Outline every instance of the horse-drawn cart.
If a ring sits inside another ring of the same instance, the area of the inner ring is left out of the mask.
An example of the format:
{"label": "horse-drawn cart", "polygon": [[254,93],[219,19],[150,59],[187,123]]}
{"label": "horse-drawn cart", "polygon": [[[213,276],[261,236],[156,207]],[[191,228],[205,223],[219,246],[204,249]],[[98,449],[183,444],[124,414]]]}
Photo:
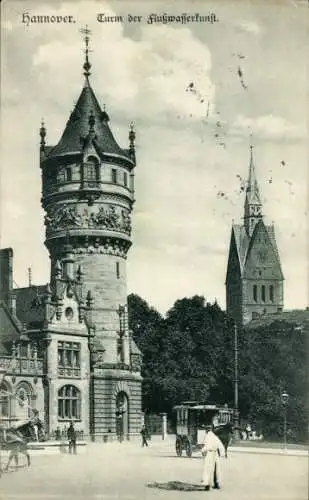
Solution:
{"label": "horse-drawn cart", "polygon": [[175,446],[177,456],[182,456],[184,450],[188,457],[191,457],[193,451],[197,451],[202,448],[205,435],[205,427],[213,424],[214,430],[221,438],[218,431],[225,431],[226,434],[232,434],[232,426],[233,410],[226,407],[219,407],[216,405],[197,404],[196,402],[184,402],[174,407],[177,416],[176,429],[176,441]]}

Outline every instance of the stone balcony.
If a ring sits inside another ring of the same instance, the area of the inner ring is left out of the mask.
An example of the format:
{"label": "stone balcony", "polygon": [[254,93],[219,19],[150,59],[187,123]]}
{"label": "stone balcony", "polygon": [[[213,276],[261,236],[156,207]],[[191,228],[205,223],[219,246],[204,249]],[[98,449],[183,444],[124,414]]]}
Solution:
{"label": "stone balcony", "polygon": [[20,357],[4,356],[0,356],[0,368],[1,372],[12,375],[36,375],[38,376],[43,375],[43,359],[39,358]]}

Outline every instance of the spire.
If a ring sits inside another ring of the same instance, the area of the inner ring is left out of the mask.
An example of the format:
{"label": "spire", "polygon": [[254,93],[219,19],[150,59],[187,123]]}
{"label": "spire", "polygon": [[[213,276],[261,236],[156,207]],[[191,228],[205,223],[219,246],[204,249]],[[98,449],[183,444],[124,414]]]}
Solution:
{"label": "spire", "polygon": [[256,225],[258,221],[262,219],[262,205],[260,197],[258,185],[256,177],[255,168],[253,157],[253,147],[251,143],[250,148],[250,154],[249,175],[247,184],[244,211],[244,222],[248,236],[252,237],[251,236]]}
{"label": "spire", "polygon": [[[84,144],[84,140],[89,136],[89,129],[95,128],[96,149],[102,154],[116,154],[132,162],[132,159],[127,149],[122,149],[117,143],[109,126],[109,117],[104,105],[103,111],[91,87],[89,80],[91,65],[89,59],[89,43],[91,31],[86,27],[80,32],[84,34],[85,46],[85,58],[83,66],[85,79],[85,83],[83,87],[80,95],[68,120],[62,135],[57,145],[48,148],[48,152],[46,160],[69,153],[72,154],[79,154],[83,152]],[[88,122],[91,114],[91,120],[92,124]]]}
{"label": "spire", "polygon": [[259,202],[261,205],[259,190],[257,181],[256,176],[254,163],[253,158],[253,147],[254,146],[250,145],[250,156],[249,175],[248,182],[246,192],[247,194],[250,193],[250,197],[252,200],[255,199],[255,202]]}
{"label": "spire", "polygon": [[90,75],[91,64],[89,61],[89,54],[90,48],[89,50],[89,45],[91,30],[89,30],[87,25],[86,24],[85,28],[80,30],[81,33],[85,35],[84,39],[85,43],[85,61],[83,67],[84,71],[84,75],[86,78],[87,83]]}

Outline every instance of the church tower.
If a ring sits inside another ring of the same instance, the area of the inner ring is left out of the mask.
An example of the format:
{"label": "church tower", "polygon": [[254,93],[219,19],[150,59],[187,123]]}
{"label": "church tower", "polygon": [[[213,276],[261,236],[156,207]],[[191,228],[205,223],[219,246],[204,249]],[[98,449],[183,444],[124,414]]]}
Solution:
{"label": "church tower", "polygon": [[[132,123],[129,130],[129,144],[127,149],[120,148],[110,129],[110,119],[105,107],[101,108],[90,83],[89,38],[90,30],[84,29],[85,39],[84,86],[57,145],[49,147],[46,142],[46,128],[43,122],[40,131],[40,164],[42,172],[42,205],[45,211],[46,239],[45,243],[50,255],[51,265],[51,284],[55,281],[60,266],[70,280],[81,279],[91,295],[91,322],[95,331],[90,343],[91,358],[90,375],[90,427],[92,435],[99,436],[108,433],[125,436],[138,432],[141,419],[141,398],[140,353],[131,338],[128,330],[126,261],[131,242],[131,214],[134,200],[135,134]],[[82,301],[86,302],[88,297],[82,297]]]}
{"label": "church tower", "polygon": [[284,279],[281,267],[279,254],[276,242],[274,225],[265,225],[263,218],[261,201],[253,157],[253,149],[251,145],[249,175],[245,194],[244,221],[243,225],[233,224],[231,235],[226,280],[226,297],[227,313],[240,324],[245,324],[262,315],[282,311],[283,307],[283,285]]}

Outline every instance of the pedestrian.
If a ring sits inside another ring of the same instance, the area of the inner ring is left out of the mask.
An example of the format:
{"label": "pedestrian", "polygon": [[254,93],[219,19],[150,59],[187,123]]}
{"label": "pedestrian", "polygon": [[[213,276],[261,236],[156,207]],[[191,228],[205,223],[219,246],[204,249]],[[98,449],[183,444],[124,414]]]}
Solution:
{"label": "pedestrian", "polygon": [[251,425],[248,423],[246,426],[245,430],[246,432],[246,439],[249,440],[251,436],[252,428],[251,430]]}
{"label": "pedestrian", "polygon": [[223,445],[220,439],[213,433],[211,424],[206,427],[206,434],[202,450],[202,454],[204,457],[204,467],[203,472],[202,483],[205,487],[206,492],[210,490],[210,486],[213,485],[213,488],[218,489],[220,488],[221,475],[220,458],[225,455],[225,450]]}
{"label": "pedestrian", "polygon": [[67,436],[69,441],[69,453],[71,454],[73,450],[73,454],[76,454],[76,430],[75,430],[73,422],[71,421],[70,425],[67,432]]}
{"label": "pedestrian", "polygon": [[147,447],[148,447],[147,436],[147,432],[145,426],[146,425],[143,425],[140,433],[142,437],[142,447],[146,446]]}
{"label": "pedestrian", "polygon": [[55,432],[55,436],[56,440],[60,440],[61,438],[61,433],[60,428],[58,425]]}

